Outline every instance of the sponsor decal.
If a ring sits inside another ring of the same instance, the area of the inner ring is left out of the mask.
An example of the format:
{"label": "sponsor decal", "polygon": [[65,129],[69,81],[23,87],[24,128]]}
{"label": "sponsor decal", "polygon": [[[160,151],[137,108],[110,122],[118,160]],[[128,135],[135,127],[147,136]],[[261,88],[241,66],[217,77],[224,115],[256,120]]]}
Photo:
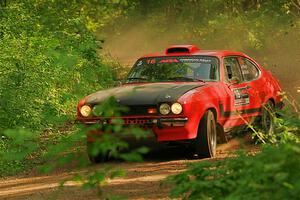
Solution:
{"label": "sponsor decal", "polygon": [[179,59],[181,61],[179,62],[188,63],[209,63],[213,62],[209,59],[197,58],[183,58]]}
{"label": "sponsor decal", "polygon": [[176,63],[180,62],[176,59],[162,59],[164,60],[160,60],[159,63]]}
{"label": "sponsor decal", "polygon": [[137,63],[137,66],[140,66],[145,63],[147,64],[151,64],[172,63],[203,63],[212,64],[214,62],[213,59],[199,58],[195,58],[179,57],[173,58],[167,57],[165,58],[146,58],[143,62],[142,60]]}
{"label": "sponsor decal", "polygon": [[246,86],[247,87],[236,88],[232,89],[232,90],[234,94],[234,106],[241,106],[248,105],[250,104],[250,100],[249,96],[250,98],[248,91],[248,87]]}

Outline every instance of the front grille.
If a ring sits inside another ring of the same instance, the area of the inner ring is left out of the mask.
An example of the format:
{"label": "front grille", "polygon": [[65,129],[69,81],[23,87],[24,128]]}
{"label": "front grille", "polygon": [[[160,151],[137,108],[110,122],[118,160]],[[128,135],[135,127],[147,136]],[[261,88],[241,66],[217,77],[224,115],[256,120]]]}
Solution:
{"label": "front grille", "polygon": [[139,106],[126,106],[127,109],[120,114],[123,116],[138,116],[136,115],[141,116],[139,115],[146,116],[150,116],[157,115],[157,113],[151,114],[148,113],[148,109],[152,108],[156,108],[156,106],[154,105],[143,105]]}

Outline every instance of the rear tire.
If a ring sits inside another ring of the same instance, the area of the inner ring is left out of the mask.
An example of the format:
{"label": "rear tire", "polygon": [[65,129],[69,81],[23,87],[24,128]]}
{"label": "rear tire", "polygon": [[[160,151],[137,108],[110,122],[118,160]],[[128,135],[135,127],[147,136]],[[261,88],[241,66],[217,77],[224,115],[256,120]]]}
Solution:
{"label": "rear tire", "polygon": [[272,101],[268,101],[262,108],[262,113],[261,122],[262,130],[263,130],[265,134],[272,134],[274,131],[274,120],[275,114],[274,109],[274,105]]}
{"label": "rear tire", "polygon": [[93,164],[102,163],[108,161],[109,157],[109,153],[104,154],[104,156],[102,153],[98,153],[96,156],[93,152],[93,148],[98,148],[93,146],[96,145],[92,142],[87,142],[87,151],[88,157],[92,164],[93,162]]}
{"label": "rear tire", "polygon": [[194,142],[195,153],[196,153],[198,157],[204,158],[208,158],[213,157],[216,155],[217,137],[217,126],[215,117],[213,112],[209,110],[205,112],[205,113],[201,120],[199,125],[197,137]]}

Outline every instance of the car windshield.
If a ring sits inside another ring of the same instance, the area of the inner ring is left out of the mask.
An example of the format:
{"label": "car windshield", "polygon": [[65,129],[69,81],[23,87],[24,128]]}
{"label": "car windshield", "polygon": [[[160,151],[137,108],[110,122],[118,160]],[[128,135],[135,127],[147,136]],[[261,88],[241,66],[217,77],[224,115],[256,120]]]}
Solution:
{"label": "car windshield", "polygon": [[182,82],[199,81],[205,82],[210,81],[219,81],[219,75],[218,60],[216,57],[202,56],[190,56],[188,57],[166,57],[148,58],[144,58],[137,61],[135,65],[130,72],[126,80],[126,83],[141,82],[169,82],[180,81]]}

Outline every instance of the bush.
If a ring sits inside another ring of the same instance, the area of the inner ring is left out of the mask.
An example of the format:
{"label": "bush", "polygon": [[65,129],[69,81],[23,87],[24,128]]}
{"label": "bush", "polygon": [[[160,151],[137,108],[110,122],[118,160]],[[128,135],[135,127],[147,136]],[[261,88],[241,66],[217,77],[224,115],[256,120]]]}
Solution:
{"label": "bush", "polygon": [[300,144],[283,144],[278,147],[270,146],[263,148],[262,152],[254,156],[248,155],[241,153],[238,157],[214,162],[201,162],[193,165],[185,172],[172,177],[169,179],[176,184],[171,193],[171,197],[184,197],[184,199],[246,199],[279,199],[297,199],[300,195],[300,174],[298,168],[300,164]]}
{"label": "bush", "polygon": [[[90,150],[89,154],[95,156],[101,153],[109,153],[110,158],[119,159],[132,162],[142,161],[142,155],[148,152],[148,148],[144,147],[138,147],[134,149],[130,149],[128,143],[119,136],[133,135],[136,139],[146,139],[149,132],[138,127],[130,126],[125,126],[123,119],[115,119],[110,123],[105,125],[97,124],[88,126],[80,124],[70,133],[48,141],[31,132],[22,129],[16,130],[7,130],[3,132],[5,136],[0,142],[0,177],[14,174],[24,169],[28,168],[29,164],[32,166],[37,163],[41,173],[48,173],[57,168],[62,169],[68,169],[71,167],[87,167],[90,163],[85,152]],[[106,167],[100,169],[96,168],[76,172],[69,180],[76,181],[81,185],[83,189],[89,189],[96,190],[101,197],[105,199],[112,199],[109,194],[103,193],[102,188],[107,182],[107,179],[112,179],[116,177],[124,175],[124,170],[111,168],[107,164]],[[114,98],[109,98],[95,109],[95,112],[103,113],[103,115],[108,117],[119,116],[120,112],[127,108],[118,106]],[[100,137],[95,137],[94,145],[89,150],[84,148],[86,141],[86,136],[90,131],[102,129],[106,133]],[[67,179],[60,183],[62,187],[69,179]]]}
{"label": "bush", "polygon": [[80,9],[84,10],[83,5],[75,2],[63,1],[52,1],[30,0],[28,1],[15,1],[9,2],[5,8],[1,8],[0,17],[0,91],[1,95],[0,114],[0,131],[5,129],[16,128],[26,128],[32,130],[40,130],[53,127],[54,122],[50,120],[53,117],[72,116],[75,112],[76,103],[80,98],[89,93],[112,85],[112,71],[108,65],[102,64],[97,55],[97,51],[99,44],[91,31],[91,23],[87,19],[87,14],[83,12],[79,13]]}
{"label": "bush", "polygon": [[[253,126],[249,125],[253,131],[253,136],[259,142],[265,143],[261,152],[254,155],[249,155],[241,150],[236,157],[213,162],[207,161],[194,164],[186,171],[175,176],[169,177],[169,181],[173,182],[175,186],[172,190],[171,197],[183,197],[186,199],[251,199],[279,199],[297,199],[300,195],[300,174],[297,166],[300,164],[300,145],[299,141],[300,131],[300,120],[298,112],[292,112],[289,105],[287,108],[277,113],[272,113],[274,122],[274,131],[265,133],[259,130],[255,130]],[[276,118],[276,114],[281,116]]]}

